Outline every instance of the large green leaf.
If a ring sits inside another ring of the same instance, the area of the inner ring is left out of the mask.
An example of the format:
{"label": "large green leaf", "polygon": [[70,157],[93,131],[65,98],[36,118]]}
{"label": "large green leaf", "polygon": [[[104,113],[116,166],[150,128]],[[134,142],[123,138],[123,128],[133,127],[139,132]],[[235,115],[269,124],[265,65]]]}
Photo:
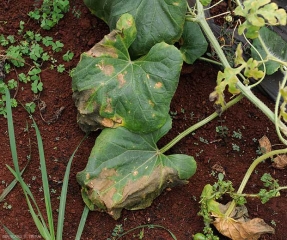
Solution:
{"label": "large green leaf", "polygon": [[174,44],[181,36],[185,19],[187,4],[186,0],[128,0],[124,1],[120,0],[84,0],[84,2],[93,13],[104,20],[109,26],[112,31],[116,27],[116,23],[122,14],[126,13],[130,13],[135,19],[138,32],[135,42],[132,45],[130,50],[133,56],[145,55],[154,44],[164,41],[169,44]]}
{"label": "large green leaf", "polygon": [[[269,59],[273,57],[278,58],[285,62],[287,61],[287,43],[276,33],[272,31],[265,27],[262,27],[259,32],[260,36],[268,48],[267,50],[268,50]],[[265,63],[266,68],[266,72],[269,76],[270,75],[277,71],[280,67],[280,63],[270,60],[269,61]],[[260,39],[255,39],[253,42],[254,47],[258,50],[262,58],[265,60],[267,56],[266,50],[261,44],[259,40]],[[257,60],[261,60],[261,59],[256,51],[252,48],[251,49],[252,57]],[[263,69],[262,66],[261,69]]]}
{"label": "large green leaf", "polygon": [[192,64],[194,61],[200,57],[206,52],[208,44],[198,24],[194,22],[189,22],[187,21],[184,26],[184,30],[182,36],[181,46],[180,51],[182,52],[184,61],[188,63],[188,64]]}
{"label": "large green leaf", "polygon": [[132,61],[128,53],[128,48],[135,38],[136,34],[136,30],[133,18],[130,14],[126,14],[121,17],[116,28],[100,42],[95,45],[91,50],[82,54],[80,62],[72,73],[74,97],[78,111],[78,121],[82,129],[85,131],[95,130],[103,127],[113,127],[124,126],[132,131],[139,132],[151,132],[161,127],[166,122],[168,115],[170,102],[177,87],[180,72],[183,60],[180,51],[173,46],[162,42],[157,44],[144,56],[137,60]]}
{"label": "large green leaf", "polygon": [[152,133],[146,134],[139,134],[133,133],[122,127],[111,129],[107,128],[103,130],[97,139],[88,161],[86,168],[81,172],[77,174],[77,179],[82,187],[82,196],[88,207],[92,210],[106,211],[115,219],[119,218],[123,208],[133,210],[145,208],[151,205],[152,201],[161,193],[164,188],[187,183],[187,180],[195,173],[196,167],[196,163],[192,157],[186,155],[178,154],[166,156],[160,152],[155,143],[172,127],[170,118],[165,125],[160,129]]}

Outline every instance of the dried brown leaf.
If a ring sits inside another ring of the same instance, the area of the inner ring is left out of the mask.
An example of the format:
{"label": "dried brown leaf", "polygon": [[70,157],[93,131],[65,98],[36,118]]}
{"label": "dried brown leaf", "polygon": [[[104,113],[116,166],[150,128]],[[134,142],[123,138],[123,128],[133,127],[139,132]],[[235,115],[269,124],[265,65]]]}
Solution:
{"label": "dried brown leaf", "polygon": [[264,153],[267,153],[271,151],[272,149],[271,143],[267,136],[265,135],[260,139],[259,140],[259,145],[262,151],[264,150]]}
{"label": "dried brown leaf", "polygon": [[274,159],[272,165],[274,168],[281,169],[285,169],[285,168],[287,165],[287,155],[279,155],[275,158]]}
{"label": "dried brown leaf", "polygon": [[[213,224],[217,229],[220,233],[232,239],[237,240],[258,240],[261,235],[266,233],[270,233],[274,234],[275,230],[270,226],[264,222],[264,220],[259,218],[249,219],[248,216],[247,210],[245,206],[235,207],[230,217],[212,215],[216,218]],[[220,204],[220,208],[223,213],[227,210],[229,203],[225,205]]]}

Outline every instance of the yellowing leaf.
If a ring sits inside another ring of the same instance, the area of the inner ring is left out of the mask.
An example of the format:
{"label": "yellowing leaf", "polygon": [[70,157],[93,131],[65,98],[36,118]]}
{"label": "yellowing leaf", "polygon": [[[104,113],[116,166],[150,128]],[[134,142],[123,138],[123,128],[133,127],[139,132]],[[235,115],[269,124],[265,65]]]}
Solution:
{"label": "yellowing leaf", "polygon": [[260,28],[264,26],[266,22],[270,25],[286,25],[286,21],[287,17],[286,13],[284,9],[278,9],[278,6],[274,3],[270,3],[270,0],[263,0],[257,1],[251,0],[247,0],[243,2],[244,7],[240,6],[237,7],[234,12],[237,15],[245,17],[246,21],[239,27],[238,32],[240,35],[247,29],[246,36],[253,39],[258,36],[258,32]]}
{"label": "yellowing leaf", "polygon": [[228,90],[231,94],[235,95],[240,93],[240,91],[236,86],[238,80],[239,79],[235,76],[240,72],[241,68],[236,68],[236,69],[229,67],[228,67],[224,69],[224,72],[219,71],[218,73],[217,80],[217,86],[215,87],[215,91],[213,92],[209,95],[209,99],[210,101],[214,101],[215,99],[215,105],[218,109],[219,113],[221,112],[221,107],[225,106],[224,93],[225,89],[228,85]]}
{"label": "yellowing leaf", "polygon": [[244,73],[245,77],[249,78],[253,78],[257,80],[263,77],[264,76],[264,72],[258,69],[259,65],[258,61],[257,61],[252,58],[248,59],[247,63],[243,58],[243,51],[241,46],[241,42],[240,44],[238,44],[235,55],[236,55],[235,59],[234,60],[235,66],[242,65],[242,68],[245,68]]}

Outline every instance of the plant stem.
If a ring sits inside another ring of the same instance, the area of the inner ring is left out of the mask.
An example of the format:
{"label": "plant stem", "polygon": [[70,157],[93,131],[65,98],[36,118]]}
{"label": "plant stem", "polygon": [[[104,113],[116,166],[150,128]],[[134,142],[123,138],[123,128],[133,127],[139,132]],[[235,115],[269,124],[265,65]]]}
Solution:
{"label": "plant stem", "polygon": [[203,57],[199,57],[198,59],[204,61],[215,64],[221,66],[223,65],[221,63],[211,59]]}
{"label": "plant stem", "polygon": [[152,224],[147,224],[143,225],[140,225],[133,228],[119,235],[116,239],[117,240],[124,236],[125,235],[137,229],[144,228],[148,227],[148,228],[152,229],[154,228],[158,228],[163,229],[169,233],[174,240],[176,240],[177,239],[173,233],[168,229],[160,225]]}
{"label": "plant stem", "polygon": [[[280,130],[279,126],[280,120],[279,112],[279,108],[281,97],[280,90],[276,100],[275,109],[275,125],[276,131],[278,136],[282,143],[283,142],[286,146],[287,144],[287,140],[283,138],[283,137]],[[281,86],[280,84],[280,89],[284,88],[285,85],[287,80],[287,73],[285,72],[283,80]]]}
{"label": "plant stem", "polygon": [[[199,0],[196,0],[198,14],[195,21],[199,23],[210,43],[213,47],[217,54],[224,67],[231,67],[226,58],[224,53],[219,44],[217,40],[204,17],[203,7]],[[275,118],[274,114],[261,100],[256,97],[250,89],[250,87],[248,87],[241,83],[242,82],[238,78],[237,85],[238,88],[246,98],[256,106],[274,123],[275,123]],[[281,122],[280,123],[280,127],[284,129],[286,129],[286,125]],[[187,18],[185,19],[188,21],[191,19]]]}
{"label": "plant stem", "polygon": [[[274,155],[282,154],[287,153],[287,148],[286,148],[284,149],[283,149],[271,151],[259,157],[255,160],[253,162],[249,167],[238,189],[237,194],[242,194],[243,191],[252,173],[258,164]],[[225,211],[225,216],[227,216],[228,217],[232,212],[236,205],[235,201],[233,200],[229,206],[226,212]]]}
{"label": "plant stem", "polygon": [[[219,116],[219,114],[215,112],[209,116],[208,117],[193,125],[181,133],[170,142],[162,148],[160,149],[160,153],[163,153],[170,149],[172,147],[183,138],[189,134],[202,126],[206,124],[218,116]],[[224,110],[225,110],[232,106],[241,100],[243,97],[242,95],[238,95],[237,97],[227,103]]]}
{"label": "plant stem", "polygon": [[287,186],[281,186],[283,187],[279,187],[278,190],[278,191],[285,190],[287,189]]}

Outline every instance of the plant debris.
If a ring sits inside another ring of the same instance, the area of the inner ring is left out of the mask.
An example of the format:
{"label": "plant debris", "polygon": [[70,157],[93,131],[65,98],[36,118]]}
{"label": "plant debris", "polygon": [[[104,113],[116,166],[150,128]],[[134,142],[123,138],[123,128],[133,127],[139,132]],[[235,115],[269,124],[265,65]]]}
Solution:
{"label": "plant debris", "polygon": [[230,201],[227,205],[219,204],[219,208],[222,215],[214,214],[215,220],[213,224],[217,229],[220,233],[232,239],[239,240],[254,240],[258,239],[262,234],[269,233],[274,234],[275,230],[272,227],[265,223],[263,219],[259,218],[249,219],[248,214],[247,208],[243,205],[235,208],[231,213],[230,217],[225,216],[224,214],[228,208]]}

